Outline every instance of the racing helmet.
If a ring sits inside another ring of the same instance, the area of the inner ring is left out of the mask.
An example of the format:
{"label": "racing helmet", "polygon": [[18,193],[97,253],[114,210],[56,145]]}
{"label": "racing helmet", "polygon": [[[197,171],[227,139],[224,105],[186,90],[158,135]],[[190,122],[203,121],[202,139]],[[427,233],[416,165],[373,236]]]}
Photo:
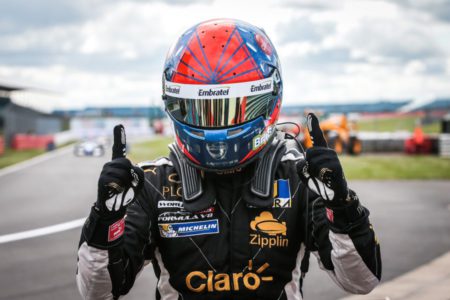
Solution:
{"label": "racing helmet", "polygon": [[163,98],[166,111],[174,124],[175,144],[191,165],[204,170],[226,170],[244,166],[257,158],[272,141],[275,135],[275,126],[280,112],[282,97],[282,83],[279,59],[273,45],[264,31],[256,26],[235,19],[217,19],[203,22],[187,30],[172,47],[167,54],[163,75]]}

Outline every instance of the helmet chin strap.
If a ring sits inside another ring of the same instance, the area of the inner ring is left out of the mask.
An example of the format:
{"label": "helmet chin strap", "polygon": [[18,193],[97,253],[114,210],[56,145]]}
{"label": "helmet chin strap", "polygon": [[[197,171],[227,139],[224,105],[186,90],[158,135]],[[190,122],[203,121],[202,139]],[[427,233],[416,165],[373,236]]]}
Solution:
{"label": "helmet chin strap", "polygon": [[[279,136],[274,138],[257,163],[254,175],[249,185],[243,189],[243,199],[250,207],[268,207],[273,205],[273,184],[277,167],[281,160],[284,154],[288,153],[286,141],[279,133]],[[214,186],[209,176],[202,176],[202,170],[191,165],[184,156],[175,144],[171,144],[169,147],[171,151],[170,158],[181,179],[182,185],[182,195],[185,209],[192,212],[200,211],[208,208],[215,204],[216,200],[216,194]],[[230,170],[222,171],[221,173],[227,174]],[[241,166],[236,168],[243,168]]]}

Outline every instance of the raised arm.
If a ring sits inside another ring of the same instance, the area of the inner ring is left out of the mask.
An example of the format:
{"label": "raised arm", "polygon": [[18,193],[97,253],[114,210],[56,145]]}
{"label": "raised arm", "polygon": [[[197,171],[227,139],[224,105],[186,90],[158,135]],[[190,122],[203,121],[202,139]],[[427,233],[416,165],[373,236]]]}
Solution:
{"label": "raised arm", "polygon": [[146,248],[149,243],[150,219],[146,200],[148,196],[144,188],[144,172],[138,167],[133,165],[126,157],[126,142],[125,131],[122,125],[114,127],[114,140],[112,160],[104,165],[99,179],[97,200],[93,206],[90,214],[83,227],[78,252],[77,284],[83,299],[117,299],[119,295],[126,294],[132,286],[136,276],[144,264]]}
{"label": "raised arm", "polygon": [[310,248],[320,261],[320,266],[325,269],[335,282],[346,291],[356,294],[367,294],[379,283],[381,276],[381,268],[380,247],[372,226],[369,221],[369,211],[361,205],[356,193],[349,189],[340,163],[335,151],[329,149],[321,131],[317,117],[313,114],[309,114],[307,118],[307,125],[314,145],[306,151],[306,159],[297,165],[297,169],[304,184],[311,190],[312,224],[312,242]]}

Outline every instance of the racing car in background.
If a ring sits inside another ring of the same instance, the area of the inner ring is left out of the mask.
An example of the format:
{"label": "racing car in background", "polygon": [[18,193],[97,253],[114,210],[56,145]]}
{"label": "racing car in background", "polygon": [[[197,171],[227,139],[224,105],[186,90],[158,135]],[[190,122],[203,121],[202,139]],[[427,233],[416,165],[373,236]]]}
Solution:
{"label": "racing car in background", "polygon": [[104,155],[105,153],[105,148],[103,144],[99,142],[95,141],[83,141],[76,144],[75,143],[74,150],[74,155],[79,157],[84,156],[90,156],[99,157]]}

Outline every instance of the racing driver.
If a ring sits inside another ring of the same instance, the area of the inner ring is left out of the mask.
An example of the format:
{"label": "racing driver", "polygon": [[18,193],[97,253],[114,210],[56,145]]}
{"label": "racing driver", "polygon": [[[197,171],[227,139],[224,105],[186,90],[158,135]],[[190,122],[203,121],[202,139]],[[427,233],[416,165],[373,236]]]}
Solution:
{"label": "racing driver", "polygon": [[360,202],[355,192],[348,187],[340,162],[335,152],[328,148],[316,116],[309,113],[306,123],[314,144],[304,153],[294,137],[277,129],[276,125],[281,106],[283,87],[280,64],[273,45],[263,30],[242,21],[227,19],[217,19],[198,24],[186,31],[168,52],[163,73],[163,99],[166,111],[173,124],[175,140],[170,146],[170,156],[134,165],[126,157],[125,129],[120,124],[114,128],[113,160],[104,165],[98,183],[98,196],[83,227],[78,252],[77,284],[83,299],[116,299],[128,293],[140,271],[151,262],[157,278],[156,299],[302,299],[302,284],[311,252],[319,261],[320,267],[328,273],[336,284],[349,293],[367,294],[379,283],[381,275],[380,247],[368,218],[369,212]]}

